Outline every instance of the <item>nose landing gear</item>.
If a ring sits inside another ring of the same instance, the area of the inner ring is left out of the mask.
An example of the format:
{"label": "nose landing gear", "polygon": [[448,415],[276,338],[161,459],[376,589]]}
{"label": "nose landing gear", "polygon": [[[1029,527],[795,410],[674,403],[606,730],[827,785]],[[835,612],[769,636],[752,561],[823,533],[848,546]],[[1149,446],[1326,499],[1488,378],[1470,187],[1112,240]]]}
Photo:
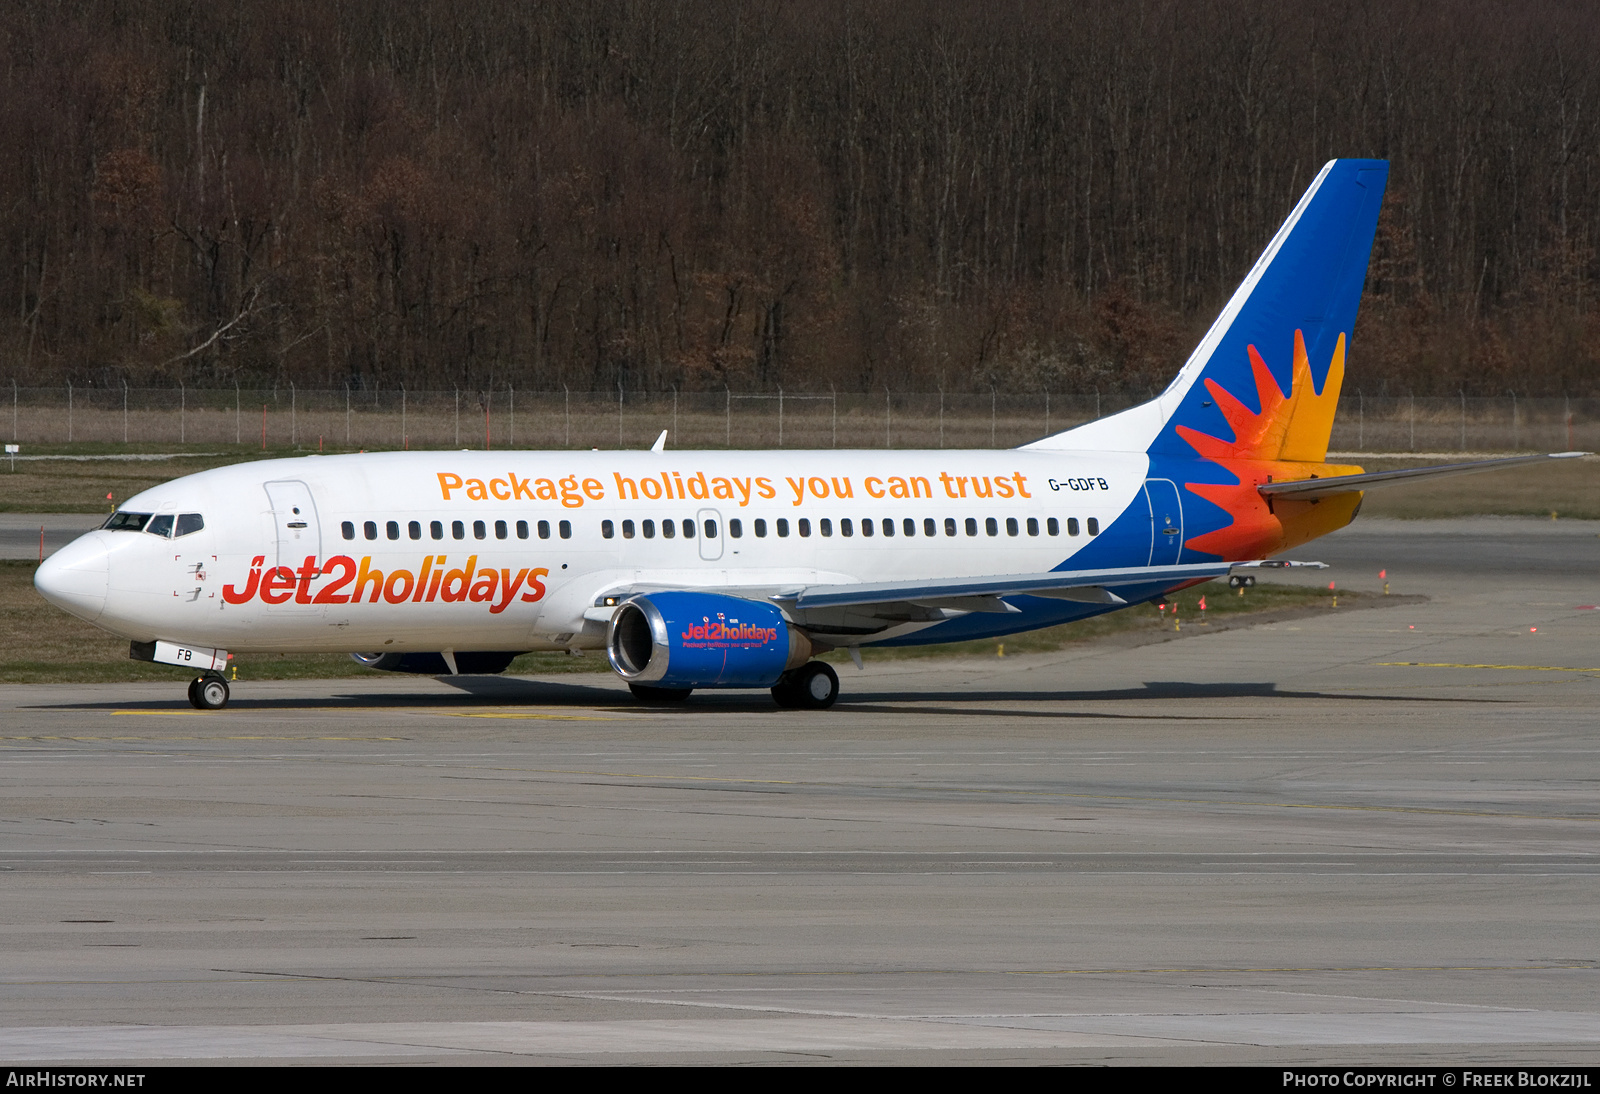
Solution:
{"label": "nose landing gear", "polygon": [[200,710],[221,710],[228,704],[230,694],[227,682],[221,675],[208,674],[195,678],[188,687],[188,699],[192,706]]}

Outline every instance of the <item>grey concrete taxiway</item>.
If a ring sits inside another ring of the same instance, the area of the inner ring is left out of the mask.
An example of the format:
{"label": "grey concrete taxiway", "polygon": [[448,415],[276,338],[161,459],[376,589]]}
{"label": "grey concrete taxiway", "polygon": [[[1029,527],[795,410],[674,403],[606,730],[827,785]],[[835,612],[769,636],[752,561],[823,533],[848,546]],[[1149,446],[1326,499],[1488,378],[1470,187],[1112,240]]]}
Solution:
{"label": "grey concrete taxiway", "polygon": [[1376,592],[1383,567],[1395,592],[1431,598],[1211,633],[1189,621],[1175,642],[957,662],[868,660],[829,713],[778,712],[760,693],[698,694],[680,709],[639,708],[610,676],[239,683],[228,711],[197,714],[171,685],[9,686],[0,690],[0,1053],[4,1062],[571,1062],[1596,1063],[1600,1047],[1600,528],[1561,521],[1358,525],[1299,552],[1337,567],[1299,578]]}

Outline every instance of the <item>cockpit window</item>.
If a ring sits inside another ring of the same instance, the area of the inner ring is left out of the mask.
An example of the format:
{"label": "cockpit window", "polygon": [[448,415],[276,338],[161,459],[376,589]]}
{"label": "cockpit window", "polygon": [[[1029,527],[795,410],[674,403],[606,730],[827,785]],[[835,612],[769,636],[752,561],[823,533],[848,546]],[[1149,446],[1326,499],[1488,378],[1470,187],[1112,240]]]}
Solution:
{"label": "cockpit window", "polygon": [[148,533],[166,538],[170,537],[174,519],[173,514],[158,514],[151,519],[145,529]]}
{"label": "cockpit window", "polygon": [[202,530],[204,526],[203,515],[196,513],[183,513],[178,516],[174,533],[174,538],[184,536]]}
{"label": "cockpit window", "polygon": [[112,514],[103,526],[104,530],[141,532],[150,518],[150,514],[119,511]]}

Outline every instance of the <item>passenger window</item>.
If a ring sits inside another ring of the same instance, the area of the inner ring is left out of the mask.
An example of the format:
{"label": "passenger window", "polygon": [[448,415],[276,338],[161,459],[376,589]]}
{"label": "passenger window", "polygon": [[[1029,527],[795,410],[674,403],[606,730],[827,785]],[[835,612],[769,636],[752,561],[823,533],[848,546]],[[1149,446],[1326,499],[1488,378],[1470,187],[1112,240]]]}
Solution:
{"label": "passenger window", "polygon": [[883,531],[883,535],[887,537],[892,537],[895,533],[895,521],[891,518],[884,518],[882,522]]}
{"label": "passenger window", "polygon": [[195,513],[183,513],[178,516],[174,534],[174,538],[184,536],[203,529],[204,523],[202,515]]}
{"label": "passenger window", "polygon": [[684,538],[693,538],[695,534],[695,525],[693,520],[685,519],[682,522]]}
{"label": "passenger window", "polygon": [[767,534],[767,525],[765,519],[761,518],[757,518],[754,522],[754,527],[755,535],[759,538],[765,538]]}
{"label": "passenger window", "polygon": [[642,534],[645,539],[653,539],[656,533],[655,522],[649,518],[642,521]]}
{"label": "passenger window", "polygon": [[676,522],[670,519],[666,519],[661,522],[661,530],[663,538],[668,539],[676,538]]}
{"label": "passenger window", "polygon": [[946,537],[955,537],[958,533],[956,520],[953,518],[945,518],[944,523],[944,529]]}
{"label": "passenger window", "polygon": [[820,532],[823,537],[831,537],[833,531],[831,518],[820,518],[818,523]]}
{"label": "passenger window", "polygon": [[487,530],[484,520],[473,521],[473,530],[474,538],[480,540],[487,538]]}
{"label": "passenger window", "polygon": [[789,521],[785,518],[778,518],[776,521],[776,529],[778,537],[788,537],[790,533]]}
{"label": "passenger window", "polygon": [[537,528],[538,538],[542,540],[547,540],[551,538],[551,530],[550,523],[546,520],[541,520],[537,522]]}
{"label": "passenger window", "polygon": [[624,520],[621,525],[623,538],[627,539],[631,539],[635,537],[635,523],[631,520]]}
{"label": "passenger window", "polygon": [[560,538],[565,539],[570,539],[572,534],[572,527],[569,520],[561,520],[559,523],[559,530]]}
{"label": "passenger window", "polygon": [[1038,536],[1040,530],[1037,518],[1027,518],[1027,530],[1029,536]]}
{"label": "passenger window", "polygon": [[376,523],[372,521],[365,521],[363,524],[363,532],[366,540],[372,541],[378,539],[378,531]]}
{"label": "passenger window", "polygon": [[385,531],[388,539],[392,541],[400,540],[400,530],[398,521],[386,521]]}
{"label": "passenger window", "polygon": [[1068,535],[1074,537],[1080,535],[1080,526],[1077,518],[1068,518],[1066,523]]}
{"label": "passenger window", "polygon": [[[875,534],[874,522],[872,518],[864,518],[861,522],[861,527],[862,535],[869,537]],[[892,530],[892,522],[890,522],[890,527]]]}
{"label": "passenger window", "polygon": [[998,535],[998,523],[996,518],[990,517],[985,519],[985,530],[987,535],[992,537]]}
{"label": "passenger window", "polygon": [[965,529],[967,537],[973,537],[977,536],[978,532],[977,522],[975,518],[965,518]]}
{"label": "passenger window", "polygon": [[[923,534],[928,537],[935,537],[937,534],[937,522],[932,518],[925,518],[923,524]],[[907,519],[906,523],[907,535],[912,534],[911,530],[915,527],[914,521]]]}
{"label": "passenger window", "polygon": [[422,539],[422,530],[420,522],[414,521],[408,522],[408,534],[410,539],[414,541]]}
{"label": "passenger window", "polygon": [[613,522],[608,519],[601,522],[602,537],[606,539],[610,539],[614,538],[615,530]]}
{"label": "passenger window", "polygon": [[504,540],[508,538],[508,529],[507,522],[503,520],[497,520],[494,525],[495,537],[500,540]]}
{"label": "passenger window", "polygon": [[1015,536],[1019,535],[1019,524],[1016,518],[1006,518],[1006,528],[1008,536]]}
{"label": "passenger window", "polygon": [[347,521],[341,522],[341,533],[344,540],[355,540],[355,528],[353,522]]}
{"label": "passenger window", "polygon": [[708,519],[703,522],[703,530],[705,538],[710,539],[716,538],[718,533],[716,521]]}
{"label": "passenger window", "polygon": [[805,518],[800,518],[797,522],[797,528],[798,534],[802,537],[809,537],[811,533],[811,528],[809,519]]}
{"label": "passenger window", "polygon": [[173,514],[162,514],[153,517],[145,529],[148,533],[165,538],[170,537],[173,523]]}
{"label": "passenger window", "polygon": [[527,521],[519,519],[516,523],[516,530],[517,538],[521,540],[525,540],[529,538],[529,526]]}
{"label": "passenger window", "polygon": [[842,518],[840,521],[840,531],[842,536],[848,537],[853,536],[854,532],[853,520],[850,518]]}
{"label": "passenger window", "polygon": [[742,521],[738,518],[731,518],[728,523],[728,530],[731,538],[742,538]]}
{"label": "passenger window", "polygon": [[1087,531],[1090,536],[1094,536],[1098,535],[1100,531],[1099,522],[1097,518],[1091,517],[1086,519],[1086,525]]}
{"label": "passenger window", "polygon": [[442,540],[444,537],[443,523],[437,520],[429,523],[430,538],[434,540]]}
{"label": "passenger window", "polygon": [[452,538],[456,540],[461,540],[465,539],[465,526],[463,522],[458,520],[452,522],[451,526]]}

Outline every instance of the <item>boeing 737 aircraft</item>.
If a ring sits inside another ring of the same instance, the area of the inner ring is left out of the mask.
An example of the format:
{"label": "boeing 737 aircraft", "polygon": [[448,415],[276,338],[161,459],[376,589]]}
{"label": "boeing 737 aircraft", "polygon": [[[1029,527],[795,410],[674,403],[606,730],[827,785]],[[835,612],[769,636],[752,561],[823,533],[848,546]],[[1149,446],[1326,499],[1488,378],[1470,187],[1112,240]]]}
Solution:
{"label": "boeing 737 aircraft", "polygon": [[828,649],[941,642],[1005,635],[1112,611],[1253,565],[1351,522],[1368,487],[1429,475],[1460,473],[1549,457],[1526,457],[1375,474],[1326,462],[1328,442],[1388,170],[1384,161],[1340,160],[1326,164],[1170,386],[1153,401],[1009,451],[664,451],[399,452],[275,460],[225,467],[182,478],[130,498],[104,525],[51,556],[37,571],[36,586],[51,603],[130,641],[134,657],[197,670],[188,695],[203,710],[226,705],[228,652],[346,651],[374,669],[443,674],[499,672],[521,651],[605,648],[612,667],[644,701],[682,700],[696,688],[768,688],[781,706],[828,708],[839,694],[836,673],[813,655]]}

